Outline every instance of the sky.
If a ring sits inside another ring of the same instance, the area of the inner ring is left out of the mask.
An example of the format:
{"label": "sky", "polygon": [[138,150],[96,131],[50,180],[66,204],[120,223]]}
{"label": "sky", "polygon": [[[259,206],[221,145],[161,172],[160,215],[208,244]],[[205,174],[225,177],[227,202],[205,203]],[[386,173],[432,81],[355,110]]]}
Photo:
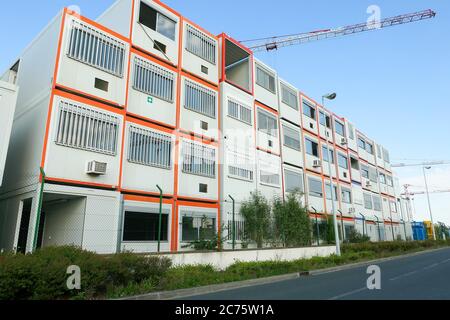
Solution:
{"label": "sky", "polygon": [[[201,0],[168,0],[164,2],[214,34],[225,32],[237,40],[242,40],[327,29],[364,22],[369,18],[368,7],[374,5],[380,8],[382,18],[431,8],[437,12],[437,18],[356,35],[284,48],[268,53],[258,53],[257,57],[277,70],[280,76],[317,101],[324,93],[337,92],[337,100],[328,103],[327,107],[354,122],[359,129],[371,138],[385,146],[390,152],[391,162],[419,163],[432,160],[450,160],[450,146],[448,142],[450,135],[450,110],[447,95],[450,89],[450,1],[434,0],[348,0],[344,1],[322,0],[311,1],[297,0],[270,1],[266,0],[231,0],[223,1]],[[5,45],[0,52],[0,70],[6,69],[27,45],[64,6],[78,5],[83,15],[95,20],[115,0],[48,0],[28,1],[4,1],[0,13],[0,38]],[[450,224],[450,193],[432,193],[430,197],[434,220]],[[450,189],[450,165],[434,167],[426,173],[430,190]],[[412,184],[411,191],[423,191],[425,185],[421,166],[396,169],[401,184]],[[429,220],[429,211],[425,195],[415,195],[416,221]]]}

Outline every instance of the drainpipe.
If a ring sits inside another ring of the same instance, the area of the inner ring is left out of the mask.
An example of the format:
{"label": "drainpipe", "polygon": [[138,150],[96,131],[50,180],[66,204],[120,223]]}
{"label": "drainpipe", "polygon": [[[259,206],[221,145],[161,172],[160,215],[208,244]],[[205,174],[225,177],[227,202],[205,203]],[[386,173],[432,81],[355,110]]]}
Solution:
{"label": "drainpipe", "polygon": [[41,216],[43,198],[44,192],[45,180],[46,176],[43,168],[41,167],[40,166],[41,180],[40,193],[39,195],[37,213],[35,228],[32,250],[33,253],[36,250],[37,246],[38,235]]}
{"label": "drainpipe", "polygon": [[340,209],[336,210],[340,213],[341,217],[341,225],[342,239],[343,244],[344,242],[345,237],[344,232],[344,227],[343,214],[341,210]]}
{"label": "drainpipe", "polygon": [[235,244],[236,240],[235,231],[235,200],[230,194],[229,197],[232,201],[232,250],[235,250]]}
{"label": "drainpipe", "polygon": [[358,214],[362,216],[363,224],[363,236],[365,236],[365,216],[361,213]]}
{"label": "drainpipe", "polygon": [[393,222],[392,218],[389,218],[391,222],[391,226],[392,236],[393,240],[391,241],[395,241],[394,235]]}
{"label": "drainpipe", "polygon": [[381,239],[381,235],[379,223],[380,223],[379,220],[379,218],[375,215],[374,215],[377,221],[377,231],[378,229],[379,242],[383,241]]}
{"label": "drainpipe", "polygon": [[160,250],[161,238],[162,220],[162,208],[163,196],[163,192],[159,185],[156,185],[160,193],[159,211],[159,215],[158,232],[158,244],[157,251],[159,254]]}
{"label": "drainpipe", "polygon": [[317,210],[313,207],[312,206],[310,207],[314,210],[315,214],[316,227],[317,237],[317,246],[321,245],[320,244],[319,226],[318,225]]}

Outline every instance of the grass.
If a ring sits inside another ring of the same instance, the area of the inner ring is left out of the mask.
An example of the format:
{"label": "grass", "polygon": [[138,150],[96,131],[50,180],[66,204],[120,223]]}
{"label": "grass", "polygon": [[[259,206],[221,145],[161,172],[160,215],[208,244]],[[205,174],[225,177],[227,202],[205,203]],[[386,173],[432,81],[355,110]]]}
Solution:
{"label": "grass", "polygon": [[107,298],[117,298],[153,292],[188,288],[268,277],[273,276],[298,272],[302,272],[327,268],[353,263],[394,256],[436,248],[450,246],[450,241],[396,241],[394,242],[370,243],[346,244],[342,246],[342,252],[341,256],[334,255],[327,257],[314,257],[310,259],[302,259],[291,261],[242,262],[238,262],[230,266],[224,270],[216,270],[212,265],[197,265],[177,266],[169,268],[165,274],[160,279],[159,283],[152,283],[144,282],[140,284],[131,284],[125,287],[114,288],[108,292]]}

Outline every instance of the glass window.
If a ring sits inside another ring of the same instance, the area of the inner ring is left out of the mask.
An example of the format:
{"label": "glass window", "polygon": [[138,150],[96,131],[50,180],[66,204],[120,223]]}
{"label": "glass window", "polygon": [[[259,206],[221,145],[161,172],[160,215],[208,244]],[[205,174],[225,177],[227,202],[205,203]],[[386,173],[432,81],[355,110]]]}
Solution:
{"label": "glass window", "polygon": [[305,138],[306,153],[313,156],[318,157],[319,157],[318,150],[318,143],[315,142],[307,138]]}
{"label": "glass window", "polygon": [[182,241],[185,242],[195,241],[208,239],[210,240],[214,239],[216,232],[216,219],[214,215],[208,213],[196,212],[182,212]]}
{"label": "glass window", "polygon": [[316,120],[316,109],[306,102],[303,102],[303,114],[314,120]]}
{"label": "glass window", "polygon": [[360,170],[359,163],[359,162],[356,158],[352,157],[350,157],[351,161],[351,168],[356,170]]}
{"label": "glass window", "polygon": [[260,66],[256,66],[256,83],[267,90],[273,93],[276,93],[275,86],[275,79],[274,75],[265,70],[261,67]]}
{"label": "glass window", "polygon": [[339,134],[340,135],[345,137],[345,129],[343,124],[338,121],[335,121],[335,132]]}
{"label": "glass window", "polygon": [[334,164],[334,151],[332,149],[328,149],[329,153],[329,157],[327,153],[327,148],[328,147],[324,146],[322,148],[322,153],[323,161],[328,162],[328,159],[331,158],[331,164]]}
{"label": "glass window", "polygon": [[380,183],[385,184],[386,184],[386,176],[385,174],[380,172],[379,175]]}
{"label": "glass window", "polygon": [[296,110],[298,110],[298,102],[297,93],[293,90],[282,84],[281,83],[282,95],[282,102]]}
{"label": "glass window", "polygon": [[367,166],[363,165],[361,165],[361,173],[362,177],[367,178],[365,179],[369,179],[369,168]]}
{"label": "glass window", "polygon": [[387,175],[386,178],[388,186],[393,187],[394,185],[393,186],[393,181],[392,176]]}
{"label": "glass window", "polygon": [[396,213],[397,213],[397,203],[394,201],[390,201],[390,204],[391,212]]}
{"label": "glass window", "polygon": [[378,212],[382,211],[382,207],[381,198],[378,196],[374,196],[372,197],[373,203],[373,209],[376,211],[380,211]]}
{"label": "glass window", "polygon": [[363,138],[358,137],[358,145],[360,148],[365,150],[366,148],[365,144],[365,140],[361,139]]}
{"label": "glass window", "polygon": [[365,194],[363,194],[364,200],[364,207],[367,209],[371,210],[373,207],[372,202],[372,198],[370,194],[363,193]]}
{"label": "glass window", "polygon": [[[332,192],[330,183],[326,183],[325,185],[326,197],[327,200],[332,200]],[[337,190],[337,186],[335,185],[333,185],[334,189],[333,191],[334,193],[334,200],[337,201],[338,199],[337,194],[338,194]]]}
{"label": "glass window", "polygon": [[[126,211],[124,217],[124,222],[123,241],[158,241],[159,213],[155,212],[136,212]],[[162,214],[161,235],[161,241],[168,241],[168,214]]]}
{"label": "glass window", "polygon": [[300,151],[301,149],[300,136],[300,132],[287,126],[283,125],[284,142],[284,146]]}
{"label": "glass window", "polygon": [[373,182],[377,183],[378,181],[377,176],[378,178],[377,170],[373,167],[369,167],[369,179]]}
{"label": "glass window", "polygon": [[339,167],[340,167],[344,169],[348,169],[348,159],[345,155],[339,154],[338,155],[338,163]]}
{"label": "glass window", "polygon": [[352,140],[354,140],[355,136],[354,135],[354,126],[352,124],[348,123],[349,137]]}
{"label": "glass window", "polygon": [[298,191],[302,192],[304,191],[303,180],[303,175],[300,173],[286,169],[284,170],[285,174],[285,186],[286,192],[293,192]]}
{"label": "glass window", "polygon": [[271,115],[268,113],[264,111],[260,110],[258,110],[258,130],[272,136],[277,137],[278,137],[278,123],[276,117]]}
{"label": "glass window", "polygon": [[387,161],[385,162],[390,163],[389,152],[388,153],[387,149],[383,148],[383,157],[384,161]]}
{"label": "glass window", "polygon": [[176,22],[144,3],[141,1],[140,8],[139,23],[153,30],[154,30],[168,38],[175,41],[176,26]]}
{"label": "glass window", "polygon": [[330,129],[330,119],[329,115],[325,114],[323,111],[320,111],[319,114],[319,120],[321,125],[325,126]]}
{"label": "glass window", "polygon": [[366,151],[371,154],[373,155],[374,151],[373,150],[373,145],[371,143],[367,142],[366,143]]}
{"label": "glass window", "polygon": [[311,196],[318,197],[322,198],[323,196],[322,181],[312,178],[308,178],[309,191],[309,195]]}
{"label": "glass window", "polygon": [[344,203],[351,204],[352,200],[351,194],[351,190],[350,190],[346,188],[341,188],[341,194],[342,200]]}

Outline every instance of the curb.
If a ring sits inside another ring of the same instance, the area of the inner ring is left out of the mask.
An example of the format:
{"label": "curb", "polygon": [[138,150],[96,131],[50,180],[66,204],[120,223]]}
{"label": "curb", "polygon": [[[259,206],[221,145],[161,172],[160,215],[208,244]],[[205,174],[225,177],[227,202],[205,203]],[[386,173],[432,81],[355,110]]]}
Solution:
{"label": "curb", "polygon": [[198,287],[181,289],[170,291],[162,291],[122,298],[115,300],[168,300],[206,294],[247,287],[256,285],[260,285],[288,280],[291,280],[306,276],[312,276],[341,271],[364,266],[376,263],[380,263],[409,257],[433,252],[450,248],[446,247],[433,249],[426,250],[395,256],[365,261],[334,267],[309,271],[286,274],[268,277],[218,284]]}

